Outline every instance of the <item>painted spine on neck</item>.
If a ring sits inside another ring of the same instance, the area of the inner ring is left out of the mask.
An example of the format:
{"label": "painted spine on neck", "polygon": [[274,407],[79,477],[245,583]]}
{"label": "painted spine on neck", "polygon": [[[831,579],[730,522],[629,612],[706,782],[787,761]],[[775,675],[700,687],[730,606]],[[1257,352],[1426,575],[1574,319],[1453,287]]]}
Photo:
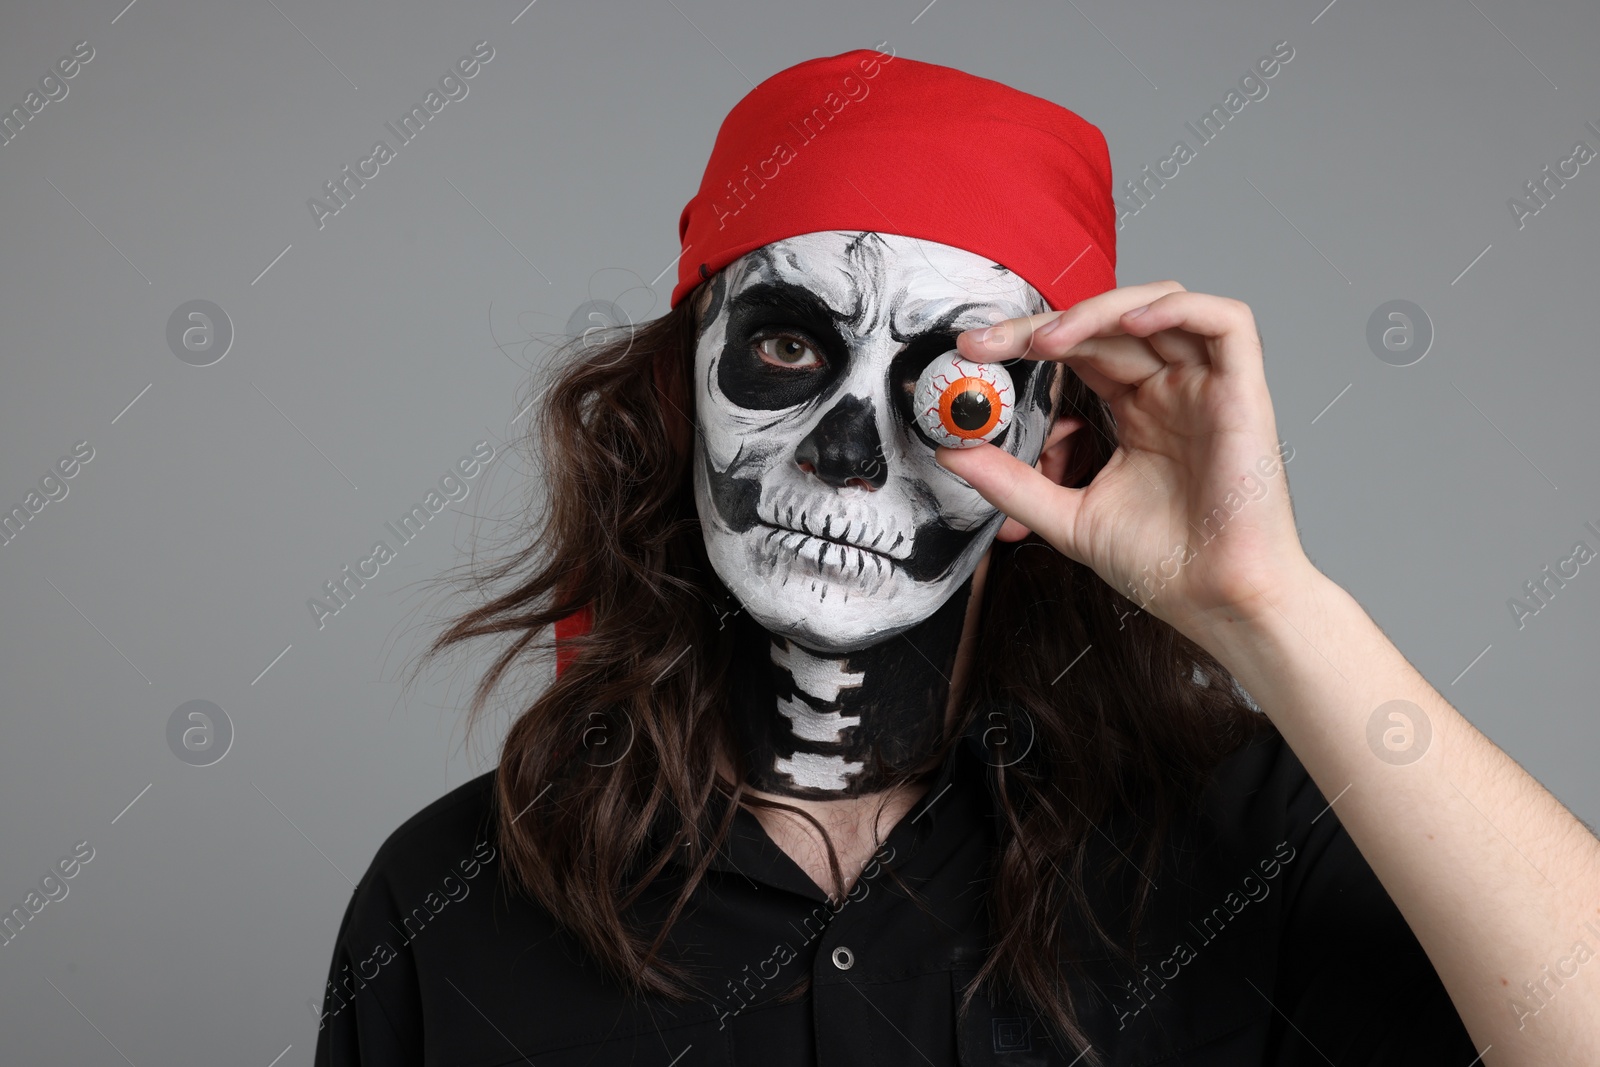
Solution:
{"label": "painted spine on neck", "polygon": [[841,654],[811,651],[792,639],[770,633],[743,615],[739,617],[731,708],[745,762],[747,783],[765,792],[817,799],[864,795],[882,790],[893,777],[915,768],[935,751],[941,740],[952,671],[970,594],[970,578],[933,616],[909,630],[868,648]]}

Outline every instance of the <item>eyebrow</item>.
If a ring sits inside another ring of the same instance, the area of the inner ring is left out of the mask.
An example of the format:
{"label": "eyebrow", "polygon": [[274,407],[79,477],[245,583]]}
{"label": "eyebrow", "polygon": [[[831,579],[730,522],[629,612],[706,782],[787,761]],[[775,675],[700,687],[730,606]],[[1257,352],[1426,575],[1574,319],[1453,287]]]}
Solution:
{"label": "eyebrow", "polygon": [[[840,324],[859,326],[860,300],[852,311],[836,310],[815,289],[780,279],[753,283],[730,300],[730,312],[747,312],[756,308],[775,310],[805,321],[825,320],[836,326]],[[932,335],[961,332],[953,325],[964,315],[992,310],[994,305],[980,301],[964,301],[928,321],[910,324],[909,332],[901,333],[892,314],[888,324],[891,337],[903,345]],[[852,291],[859,294],[867,287],[851,274]],[[977,325],[989,325],[988,319],[981,319]]]}
{"label": "eyebrow", "polygon": [[751,310],[757,308],[777,310],[799,319],[813,321],[825,319],[837,324],[847,318],[844,313],[833,308],[812,289],[784,281],[768,281],[754,284],[740,291],[730,301],[730,313]]}
{"label": "eyebrow", "polygon": [[[918,324],[911,333],[902,336],[891,317],[890,326],[891,335],[897,342],[908,343],[918,338],[934,334],[951,332],[955,330],[954,323],[964,315],[974,311],[988,310],[991,306],[983,303],[970,301],[959,304],[925,324]],[[984,325],[988,324],[985,319]]]}

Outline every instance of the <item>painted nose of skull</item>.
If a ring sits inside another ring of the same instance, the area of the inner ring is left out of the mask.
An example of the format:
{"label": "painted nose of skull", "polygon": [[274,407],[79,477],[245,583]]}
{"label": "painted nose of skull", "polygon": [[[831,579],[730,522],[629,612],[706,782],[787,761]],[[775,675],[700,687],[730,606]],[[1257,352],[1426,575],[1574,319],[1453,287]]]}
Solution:
{"label": "painted nose of skull", "polygon": [[886,483],[887,471],[874,408],[867,399],[857,396],[846,396],[816,424],[796,448],[795,459],[798,465],[814,474],[831,487],[841,488],[854,483],[876,491]]}

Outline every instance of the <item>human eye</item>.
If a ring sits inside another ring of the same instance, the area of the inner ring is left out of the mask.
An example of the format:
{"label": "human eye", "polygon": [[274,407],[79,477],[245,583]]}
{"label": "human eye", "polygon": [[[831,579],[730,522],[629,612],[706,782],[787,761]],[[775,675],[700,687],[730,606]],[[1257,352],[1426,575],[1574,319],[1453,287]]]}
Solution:
{"label": "human eye", "polygon": [[816,346],[801,334],[784,332],[755,338],[752,343],[752,349],[762,362],[770,366],[794,370],[817,370],[826,366],[826,362],[819,353]]}

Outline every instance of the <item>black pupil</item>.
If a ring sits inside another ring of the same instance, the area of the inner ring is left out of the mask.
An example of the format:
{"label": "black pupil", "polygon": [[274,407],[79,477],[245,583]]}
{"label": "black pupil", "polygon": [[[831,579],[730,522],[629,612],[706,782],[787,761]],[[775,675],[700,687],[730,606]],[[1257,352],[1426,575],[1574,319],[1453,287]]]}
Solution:
{"label": "black pupil", "polygon": [[804,354],[804,345],[792,339],[785,339],[780,341],[780,358],[791,362],[796,360]]}
{"label": "black pupil", "polygon": [[990,401],[985,393],[975,388],[969,388],[952,399],[950,407],[951,418],[956,426],[962,430],[971,431],[981,429],[989,422],[991,415]]}

